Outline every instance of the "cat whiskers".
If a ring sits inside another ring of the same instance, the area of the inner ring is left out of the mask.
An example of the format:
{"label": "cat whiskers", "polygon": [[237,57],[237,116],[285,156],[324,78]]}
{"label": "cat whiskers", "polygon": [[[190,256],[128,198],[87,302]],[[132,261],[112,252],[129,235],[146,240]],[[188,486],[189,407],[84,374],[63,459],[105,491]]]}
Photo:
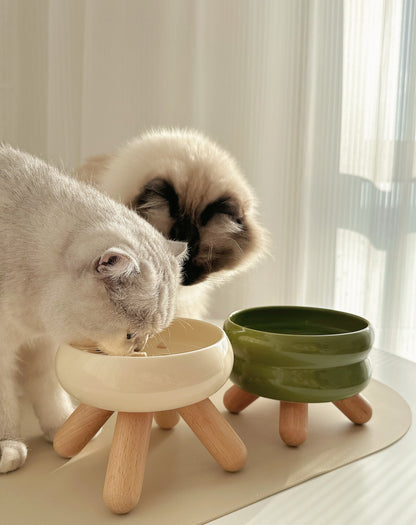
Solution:
{"label": "cat whiskers", "polygon": [[183,327],[188,328],[192,328],[192,326],[189,322],[182,318],[177,318],[178,323],[182,325]]}
{"label": "cat whiskers", "polygon": [[233,242],[237,247],[241,254],[244,254],[244,252],[240,245],[239,244],[235,239],[231,239]]}
{"label": "cat whiskers", "polygon": [[170,355],[171,353],[167,341],[162,337],[160,333],[159,333],[154,336],[157,339],[155,340],[159,343],[155,346],[159,349],[166,349],[166,352],[161,352],[156,355]]}
{"label": "cat whiskers", "polygon": [[207,261],[209,270],[210,272],[212,270],[212,266],[213,254],[214,245],[211,243],[209,246],[209,248],[207,256]]}
{"label": "cat whiskers", "polygon": [[77,344],[76,348],[80,350],[85,351],[89,353],[96,354],[101,354],[105,355],[105,354],[101,349],[97,347],[85,346],[78,346]]}

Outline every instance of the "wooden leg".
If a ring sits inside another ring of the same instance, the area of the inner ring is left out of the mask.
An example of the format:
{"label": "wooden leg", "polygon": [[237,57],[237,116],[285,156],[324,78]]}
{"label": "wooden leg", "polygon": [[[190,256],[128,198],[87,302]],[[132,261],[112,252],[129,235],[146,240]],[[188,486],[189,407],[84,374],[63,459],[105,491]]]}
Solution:
{"label": "wooden leg", "polygon": [[234,385],[228,389],[224,395],[223,401],[226,408],[232,413],[238,413],[240,412],[256,400],[259,396],[247,392],[243,390],[236,385]]}
{"label": "wooden leg", "polygon": [[342,412],[353,422],[356,424],[363,424],[367,422],[371,419],[372,415],[372,410],[371,406],[368,402],[362,395],[358,394],[358,395],[342,400],[333,402],[334,405]]}
{"label": "wooden leg", "polygon": [[65,458],[71,458],[81,451],[85,446],[94,436],[114,412],[105,410],[83,404],[80,404],[58,431],[55,436],[53,443],[55,451],[61,456]]}
{"label": "wooden leg", "polygon": [[281,438],[287,445],[296,447],[303,443],[306,439],[307,435],[308,415],[308,403],[299,403],[280,401],[279,433]]}
{"label": "wooden leg", "polygon": [[131,413],[119,412],[117,418],[106,474],[103,496],[105,503],[111,511],[117,514],[126,514],[135,507],[141,495],[146,459],[149,445],[153,413]]}
{"label": "wooden leg", "polygon": [[170,429],[174,427],[178,423],[180,419],[179,415],[176,410],[169,410],[165,411],[154,412],[154,418],[159,427],[163,429]]}
{"label": "wooden leg", "polygon": [[221,414],[209,399],[206,399],[201,402],[178,409],[180,415],[190,427],[201,442],[221,466],[227,471],[234,472],[239,470],[245,465],[247,456],[247,450],[243,442]]}

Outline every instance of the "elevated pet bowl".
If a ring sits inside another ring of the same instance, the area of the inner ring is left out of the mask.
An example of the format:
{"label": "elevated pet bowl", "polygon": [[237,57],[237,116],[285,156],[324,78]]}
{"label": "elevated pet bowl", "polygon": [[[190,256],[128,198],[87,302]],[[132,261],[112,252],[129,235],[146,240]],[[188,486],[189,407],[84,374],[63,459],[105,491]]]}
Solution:
{"label": "elevated pet bowl", "polygon": [[169,328],[149,341],[145,349],[147,356],[115,356],[86,352],[68,345],[62,345],[58,350],[56,358],[56,372],[63,387],[81,402],[100,408],[113,411],[138,412],[151,412],[179,408],[205,399],[218,390],[229,377],[233,364],[233,354],[228,339],[221,329],[209,323],[195,320],[177,319]]}
{"label": "elevated pet bowl", "polygon": [[373,341],[373,330],[369,322],[363,318],[350,314],[333,310],[305,307],[271,306],[243,310],[232,313],[225,322],[224,327],[234,350],[234,364],[230,379],[236,384],[225,394],[224,403],[231,412],[239,412],[259,396],[280,400],[280,433],[283,440],[291,445],[298,445],[306,439],[307,414],[307,404],[331,401],[355,423],[365,423],[371,416],[371,408],[360,394],[371,378],[371,369],[368,357]]}
{"label": "elevated pet bowl", "polygon": [[104,501],[114,513],[128,513],[137,503],[140,498],[153,415],[161,428],[170,429],[179,421],[179,413],[208,450],[225,470],[234,471],[241,469],[246,461],[246,450],[243,443],[208,398],[220,388],[228,378],[233,364],[233,353],[225,333],[219,328],[209,323],[190,319],[178,318],[165,330],[150,340],[145,348],[146,354],[131,356],[114,356],[87,352],[68,345],[59,346],[56,358],[56,371],[62,386],[82,403],[59,430],[54,439],[54,447],[58,454],[64,457],[71,457],[78,453],[98,431],[115,410],[118,414],[104,487]]}

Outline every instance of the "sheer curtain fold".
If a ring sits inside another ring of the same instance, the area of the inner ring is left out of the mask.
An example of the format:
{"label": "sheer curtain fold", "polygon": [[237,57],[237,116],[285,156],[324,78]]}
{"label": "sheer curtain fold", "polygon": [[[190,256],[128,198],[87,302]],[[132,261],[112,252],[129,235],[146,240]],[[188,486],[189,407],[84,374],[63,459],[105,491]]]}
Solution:
{"label": "sheer curtain fold", "polygon": [[378,346],[416,360],[416,181],[415,165],[416,79],[416,3],[410,0],[217,0],[88,0],[0,0],[0,138],[66,167],[74,167],[88,155],[114,150],[120,143],[147,128],[159,126],[186,126],[202,129],[234,154],[259,198],[261,216],[272,237],[271,255],[256,268],[216,291],[210,314],[221,319],[234,309],[259,304],[306,304],[343,309],[366,316],[375,324]]}

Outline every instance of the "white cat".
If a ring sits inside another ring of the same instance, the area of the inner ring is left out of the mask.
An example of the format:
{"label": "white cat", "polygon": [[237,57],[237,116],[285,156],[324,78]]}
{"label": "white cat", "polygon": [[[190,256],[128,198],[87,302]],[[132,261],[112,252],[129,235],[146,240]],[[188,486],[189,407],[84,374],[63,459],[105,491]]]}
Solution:
{"label": "white cat", "polygon": [[185,244],[167,240],[141,217],[89,186],[64,175],[40,160],[6,146],[0,146],[0,249],[2,260],[0,267],[0,472],[4,473],[22,466],[26,458],[27,447],[20,439],[18,387],[18,375],[30,397],[46,438],[52,440],[55,432],[68,416],[73,408],[68,396],[59,385],[55,376],[53,362],[57,345],[62,342],[86,346],[96,346],[110,354],[125,354],[142,347],[147,337],[165,328],[172,320]]}
{"label": "white cat", "polygon": [[94,184],[109,195],[129,206],[156,228],[167,238],[188,242],[188,257],[184,262],[182,273],[182,285],[178,295],[176,315],[201,318],[206,312],[209,292],[212,287],[220,284],[242,270],[246,270],[265,253],[268,242],[268,235],[257,219],[257,203],[253,192],[231,155],[204,135],[196,131],[179,129],[158,129],[134,138],[112,155],[103,155],[89,159],[75,174],[79,178]]}

